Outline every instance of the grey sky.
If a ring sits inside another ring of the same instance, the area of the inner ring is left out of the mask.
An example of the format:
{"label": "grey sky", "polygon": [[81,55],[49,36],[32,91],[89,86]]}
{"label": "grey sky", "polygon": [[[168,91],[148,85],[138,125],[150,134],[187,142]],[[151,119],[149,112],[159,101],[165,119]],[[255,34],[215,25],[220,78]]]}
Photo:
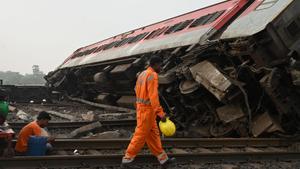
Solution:
{"label": "grey sky", "polygon": [[1,25],[0,30],[0,70],[5,71],[9,70],[23,73],[31,73],[31,67],[34,63],[40,65],[40,69],[46,73],[54,69],[76,49],[129,30],[143,26],[206,6],[222,1],[223,0],[131,0],[32,0],[0,0],[0,21]]}

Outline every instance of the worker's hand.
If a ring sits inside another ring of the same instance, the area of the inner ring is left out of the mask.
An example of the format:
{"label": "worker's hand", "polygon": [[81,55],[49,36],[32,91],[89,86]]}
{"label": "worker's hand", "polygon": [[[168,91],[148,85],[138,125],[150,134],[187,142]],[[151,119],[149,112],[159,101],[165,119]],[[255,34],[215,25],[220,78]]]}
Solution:
{"label": "worker's hand", "polygon": [[50,143],[53,143],[55,140],[55,138],[53,137],[49,137],[47,141]]}
{"label": "worker's hand", "polygon": [[163,116],[161,119],[162,122],[166,122],[167,116]]}
{"label": "worker's hand", "polygon": [[9,148],[5,148],[3,152],[3,156],[7,158],[13,157],[15,154],[14,149],[11,147],[7,147]]}

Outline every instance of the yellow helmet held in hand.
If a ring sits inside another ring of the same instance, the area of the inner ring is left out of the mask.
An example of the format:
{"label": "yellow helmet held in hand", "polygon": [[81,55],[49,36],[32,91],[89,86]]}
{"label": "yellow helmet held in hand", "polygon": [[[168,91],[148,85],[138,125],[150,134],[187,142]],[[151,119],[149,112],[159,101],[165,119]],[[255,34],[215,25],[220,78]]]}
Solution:
{"label": "yellow helmet held in hand", "polygon": [[166,136],[172,136],[174,135],[176,131],[176,127],[174,123],[170,120],[169,119],[168,117],[166,120],[166,122],[164,122],[160,121],[159,123],[159,127],[162,133]]}

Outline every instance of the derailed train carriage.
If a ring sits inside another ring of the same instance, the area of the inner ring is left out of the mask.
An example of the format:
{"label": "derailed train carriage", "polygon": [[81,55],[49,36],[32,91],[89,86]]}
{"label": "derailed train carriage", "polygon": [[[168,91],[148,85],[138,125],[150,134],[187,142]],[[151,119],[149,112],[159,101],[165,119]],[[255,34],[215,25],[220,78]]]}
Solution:
{"label": "derailed train carriage", "polygon": [[300,0],[229,0],[185,14],[115,36],[85,47],[79,48],[54,71],[49,73],[45,78],[51,90],[62,91],[70,95],[101,103],[128,107],[132,107],[135,101],[134,92],[134,87],[137,74],[144,69],[150,56],[155,54],[160,56],[164,59],[163,70],[159,76],[161,102],[165,109],[177,123],[177,126],[190,134],[206,137],[222,137],[227,136],[246,137],[250,136],[254,137],[277,134],[284,135],[292,135],[299,131],[300,121],[300,99],[299,95],[300,75],[299,59],[300,45]]}

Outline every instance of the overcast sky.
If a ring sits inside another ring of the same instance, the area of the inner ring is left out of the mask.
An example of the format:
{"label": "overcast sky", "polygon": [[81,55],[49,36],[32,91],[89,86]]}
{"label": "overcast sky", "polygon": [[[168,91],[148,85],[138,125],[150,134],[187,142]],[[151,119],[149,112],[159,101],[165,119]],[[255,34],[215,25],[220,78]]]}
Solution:
{"label": "overcast sky", "polygon": [[32,72],[32,65],[36,64],[40,65],[40,69],[46,73],[56,68],[66,58],[74,51],[79,48],[126,31],[153,23],[203,7],[222,1],[223,0],[0,0],[0,71],[6,71],[8,70],[21,72],[23,74]]}

